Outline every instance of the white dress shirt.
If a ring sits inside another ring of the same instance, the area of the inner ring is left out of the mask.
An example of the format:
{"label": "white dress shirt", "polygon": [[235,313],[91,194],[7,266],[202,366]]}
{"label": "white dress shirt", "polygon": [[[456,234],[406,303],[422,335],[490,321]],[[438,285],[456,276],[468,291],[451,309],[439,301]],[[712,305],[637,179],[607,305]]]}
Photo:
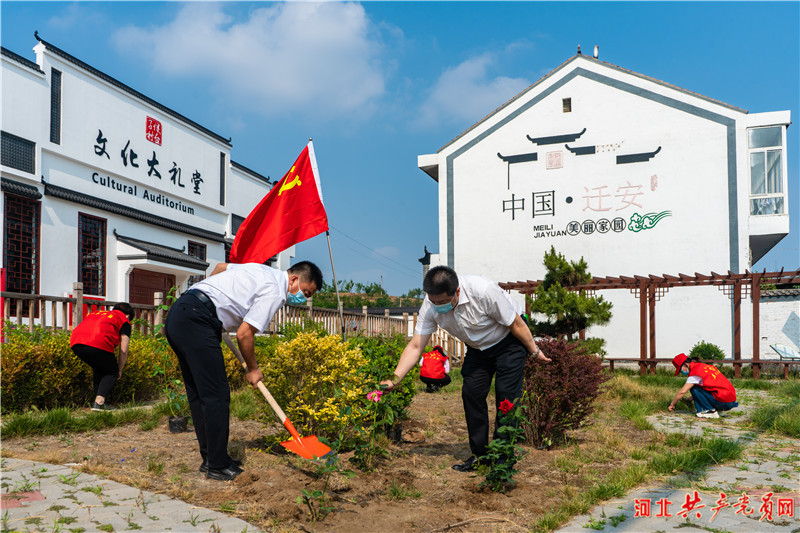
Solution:
{"label": "white dress shirt", "polygon": [[515,301],[494,282],[481,276],[465,275],[458,277],[460,291],[457,304],[451,312],[441,314],[436,311],[426,294],[419,312],[419,317],[415,330],[416,334],[429,335],[435,332],[438,326],[444,329],[473,348],[484,350],[495,345],[509,334],[509,327],[521,313],[521,306]]}
{"label": "white dress shirt", "polygon": [[225,331],[235,332],[242,322],[246,322],[262,332],[266,329],[275,313],[286,304],[288,289],[288,276],[287,272],[256,263],[235,264],[230,263],[226,270],[194,284],[191,288],[199,290],[206,294],[216,306],[217,315],[221,322]]}

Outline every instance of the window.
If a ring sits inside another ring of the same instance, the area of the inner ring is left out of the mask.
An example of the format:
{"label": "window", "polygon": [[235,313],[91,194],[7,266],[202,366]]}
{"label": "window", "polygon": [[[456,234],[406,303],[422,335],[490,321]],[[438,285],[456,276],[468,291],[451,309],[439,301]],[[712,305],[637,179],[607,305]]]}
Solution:
{"label": "window", "polygon": [[571,100],[571,98],[563,98],[562,101],[562,109],[564,113],[568,113],[572,111]]}
{"label": "window", "polygon": [[750,169],[750,215],[764,215],[783,214],[785,198],[783,180],[783,126],[777,126],[747,129]]}
{"label": "window", "polygon": [[[207,248],[205,244],[188,241],[187,253],[191,256],[205,261]],[[188,280],[188,284],[187,288],[204,279],[205,279],[205,275],[191,275]]]}
{"label": "window", "polygon": [[13,292],[37,295],[39,288],[40,263],[39,259],[40,239],[40,202],[6,193],[4,205],[3,260],[3,266],[6,270],[6,291]]}
{"label": "window", "polygon": [[50,141],[56,144],[60,144],[61,134],[61,76],[61,72],[55,69],[51,69],[51,106],[50,129]]}
{"label": "window", "polygon": [[235,214],[232,214],[231,217],[232,235],[236,235],[240,226],[244,222],[245,218]]}
{"label": "window", "polygon": [[35,173],[35,143],[2,130],[0,145],[0,156],[2,160],[2,165],[33,174]]}
{"label": "window", "polygon": [[82,282],[84,294],[100,296],[105,295],[106,269],[106,220],[95,216],[79,213],[79,234],[78,238],[79,252],[79,266],[78,281]]}

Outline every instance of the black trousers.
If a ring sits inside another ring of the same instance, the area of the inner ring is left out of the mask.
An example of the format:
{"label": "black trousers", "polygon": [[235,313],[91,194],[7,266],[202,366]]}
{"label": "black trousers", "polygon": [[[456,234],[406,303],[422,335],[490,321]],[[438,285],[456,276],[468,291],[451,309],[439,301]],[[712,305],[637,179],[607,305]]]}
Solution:
{"label": "black trousers", "polygon": [[188,293],[181,296],[170,308],[165,324],[165,334],[170,345],[178,358],[202,458],[208,462],[209,468],[220,469],[229,466],[231,459],[228,454],[230,393],[221,346],[222,325],[219,319],[193,295]]}
{"label": "black trousers", "polygon": [[71,347],[76,356],[91,367],[93,371],[93,384],[95,396],[108,397],[113,387],[117,381],[119,370],[117,360],[114,353],[103,350],[92,346],[80,344],[77,344]]}
{"label": "black trousers", "polygon": [[439,379],[424,376],[420,376],[420,380],[424,383],[430,385],[437,385],[441,387],[445,386],[451,383],[451,378],[447,373],[443,378]]}
{"label": "black trousers", "polygon": [[[518,339],[509,333],[501,342],[485,350],[480,350],[468,347],[461,372],[463,377],[462,398],[468,430],[470,449],[477,458],[484,455],[489,442],[489,421],[488,408],[486,400],[491,387],[492,378],[495,377],[496,411],[503,400],[514,402],[522,396],[524,367],[528,353],[526,349]],[[494,438],[499,438],[497,432],[499,420],[496,420]]]}

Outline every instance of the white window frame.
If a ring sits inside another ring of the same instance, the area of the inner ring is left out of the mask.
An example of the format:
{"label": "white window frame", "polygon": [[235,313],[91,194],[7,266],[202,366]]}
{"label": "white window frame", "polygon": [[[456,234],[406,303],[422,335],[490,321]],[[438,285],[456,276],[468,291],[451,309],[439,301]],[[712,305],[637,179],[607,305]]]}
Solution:
{"label": "white window frame", "polygon": [[[751,216],[763,216],[786,215],[788,207],[788,196],[787,191],[788,181],[787,172],[788,168],[786,154],[786,127],[782,124],[770,124],[746,128],[748,182],[749,197],[748,202],[748,211]],[[764,154],[766,166],[768,152],[772,152],[777,150],[780,151],[780,170],[781,174],[780,179],[780,183],[781,191],[773,193],[753,194],[752,187],[752,175],[751,158],[752,154],[759,153]],[[755,148],[750,148],[749,143],[750,132],[757,129],[772,128],[779,127],[781,131],[781,145]],[[753,203],[757,200],[764,200],[774,198],[782,198],[781,212],[762,214],[754,213],[754,208]]]}

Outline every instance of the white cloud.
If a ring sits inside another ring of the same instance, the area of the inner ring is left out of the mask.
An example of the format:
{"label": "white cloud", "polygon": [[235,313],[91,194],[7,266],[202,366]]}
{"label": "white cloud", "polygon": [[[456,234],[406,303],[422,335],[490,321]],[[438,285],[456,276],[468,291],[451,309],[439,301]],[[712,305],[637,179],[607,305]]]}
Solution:
{"label": "white cloud", "polygon": [[324,117],[367,115],[385,90],[384,74],[379,59],[382,47],[377,30],[358,3],[279,3],[251,11],[246,20],[234,20],[220,4],[192,3],[183,7],[172,21],[164,25],[143,27],[129,26],[121,29],[114,35],[114,43],[121,52],[139,55],[161,74],[208,80],[218,92],[250,111],[269,115],[305,112]]}
{"label": "white cloud", "polygon": [[398,257],[400,252],[398,248],[391,246],[382,247],[376,248],[372,251],[379,256],[387,257],[392,258]]}
{"label": "white cloud", "polygon": [[447,69],[438,79],[432,88],[427,98],[420,106],[416,125],[422,127],[444,123],[449,124],[466,122],[472,124],[486,115],[530,85],[526,79],[501,76],[490,78],[488,72],[495,60],[492,54],[486,53],[469,59],[454,67]]}

